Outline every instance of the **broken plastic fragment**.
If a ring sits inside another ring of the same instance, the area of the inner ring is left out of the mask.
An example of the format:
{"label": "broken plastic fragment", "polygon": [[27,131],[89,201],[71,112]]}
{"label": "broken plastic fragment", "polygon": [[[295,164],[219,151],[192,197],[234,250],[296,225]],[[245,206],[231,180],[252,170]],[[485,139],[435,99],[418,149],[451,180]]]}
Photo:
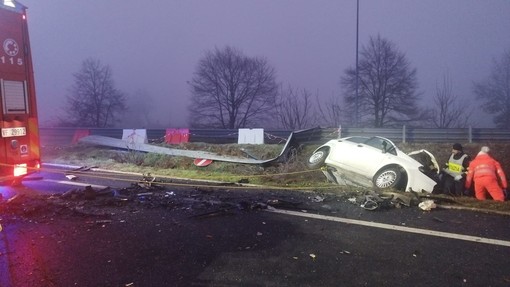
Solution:
{"label": "broken plastic fragment", "polygon": [[65,176],[67,177],[65,178],[68,178],[70,180],[76,180],[77,178],[77,176],[70,174]]}
{"label": "broken plastic fragment", "polygon": [[432,209],[437,207],[433,200],[425,200],[418,205],[422,210],[429,211]]}
{"label": "broken plastic fragment", "polygon": [[312,202],[320,202],[324,201],[324,197],[322,197],[318,195],[312,198]]}

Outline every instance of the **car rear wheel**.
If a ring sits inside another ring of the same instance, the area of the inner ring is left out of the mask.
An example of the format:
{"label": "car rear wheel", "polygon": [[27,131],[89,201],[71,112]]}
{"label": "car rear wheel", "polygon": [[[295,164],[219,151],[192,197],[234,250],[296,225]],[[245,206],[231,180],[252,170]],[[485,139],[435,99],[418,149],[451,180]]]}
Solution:
{"label": "car rear wheel", "polygon": [[329,150],[326,148],[321,148],[313,153],[310,157],[307,162],[307,166],[310,168],[319,168],[323,166],[327,157],[329,153]]}
{"label": "car rear wheel", "polygon": [[401,180],[402,180],[402,172],[396,167],[388,167],[390,168],[385,168],[378,172],[374,178],[373,182],[376,187],[382,189],[398,188]]}

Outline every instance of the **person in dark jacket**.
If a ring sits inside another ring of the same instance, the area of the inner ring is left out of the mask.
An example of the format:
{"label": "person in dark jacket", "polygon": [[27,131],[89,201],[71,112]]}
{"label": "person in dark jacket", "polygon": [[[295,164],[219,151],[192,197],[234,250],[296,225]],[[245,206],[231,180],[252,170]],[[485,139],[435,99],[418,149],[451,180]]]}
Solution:
{"label": "person in dark jacket", "polygon": [[440,176],[443,193],[455,196],[470,195],[472,194],[465,194],[465,190],[467,192],[469,191],[464,188],[465,183],[466,175],[471,159],[468,154],[464,153],[462,145],[458,143],[454,143],[452,147],[452,152],[448,161],[445,167],[442,171]]}

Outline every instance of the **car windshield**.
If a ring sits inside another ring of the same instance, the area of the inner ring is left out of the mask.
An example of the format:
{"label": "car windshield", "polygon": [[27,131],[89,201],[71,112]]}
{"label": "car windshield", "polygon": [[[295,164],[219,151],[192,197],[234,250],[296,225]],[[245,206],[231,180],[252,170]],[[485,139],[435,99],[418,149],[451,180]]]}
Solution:
{"label": "car windshield", "polygon": [[354,136],[352,137],[346,138],[346,140],[357,143],[364,143],[371,138],[364,137]]}

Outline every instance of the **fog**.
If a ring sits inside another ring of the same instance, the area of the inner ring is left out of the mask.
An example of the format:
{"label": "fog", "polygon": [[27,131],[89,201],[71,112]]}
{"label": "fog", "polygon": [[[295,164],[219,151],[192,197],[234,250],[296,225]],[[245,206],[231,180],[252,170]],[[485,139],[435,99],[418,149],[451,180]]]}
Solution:
{"label": "fog", "polygon": [[[265,57],[277,72],[277,80],[284,85],[307,90],[323,99],[341,94],[340,79],[346,68],[355,66],[356,52],[356,0],[213,0],[153,0],[149,1],[117,0],[100,1],[38,0],[21,0],[28,8],[28,18],[35,72],[40,121],[43,126],[51,126],[64,107],[66,94],[73,83],[72,74],[78,72],[84,59],[94,58],[111,67],[116,87],[131,97],[138,94],[144,95],[143,100],[134,100],[139,108],[152,110],[149,121],[156,127],[186,127],[188,116],[186,110],[190,93],[187,82],[192,78],[196,65],[205,52],[228,45],[239,49],[247,56]],[[501,57],[504,51],[510,49],[510,0],[386,0],[360,0],[359,25],[359,48],[365,45],[370,37],[379,35],[393,42],[417,70],[420,91],[423,95],[421,106],[430,105],[437,84],[441,84],[446,72],[450,75],[454,93],[475,105],[472,82],[486,79],[490,74],[493,59]],[[474,127],[491,127],[491,118],[484,114],[478,117]],[[137,119],[135,109],[130,114]]]}

